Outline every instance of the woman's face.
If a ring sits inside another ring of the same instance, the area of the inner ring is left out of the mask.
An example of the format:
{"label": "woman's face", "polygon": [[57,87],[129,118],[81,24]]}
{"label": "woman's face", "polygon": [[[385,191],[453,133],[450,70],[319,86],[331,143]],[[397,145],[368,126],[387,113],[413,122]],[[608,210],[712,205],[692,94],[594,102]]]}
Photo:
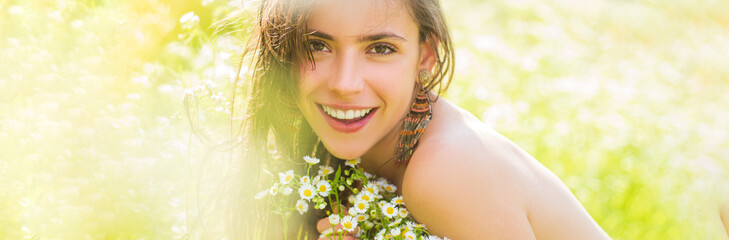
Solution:
{"label": "woman's face", "polygon": [[308,23],[309,30],[314,33],[309,37],[309,46],[313,53],[315,67],[302,62],[298,104],[306,119],[328,150],[338,158],[351,159],[362,156],[389,133],[399,131],[401,120],[407,113],[413,94],[418,70],[432,65],[422,60],[421,51],[425,47],[419,42],[417,26],[403,1],[349,0],[324,0],[314,8]]}

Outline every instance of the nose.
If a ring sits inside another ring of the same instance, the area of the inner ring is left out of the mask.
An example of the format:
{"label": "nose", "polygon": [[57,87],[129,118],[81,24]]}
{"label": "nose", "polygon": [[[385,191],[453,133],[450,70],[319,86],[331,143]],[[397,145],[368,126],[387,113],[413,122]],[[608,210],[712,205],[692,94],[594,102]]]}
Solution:
{"label": "nose", "polygon": [[361,64],[358,63],[358,56],[355,51],[351,50],[346,51],[341,51],[337,53],[336,59],[335,68],[328,83],[328,86],[330,90],[342,96],[346,96],[355,95],[361,92],[364,87],[364,81],[363,77],[360,73],[361,69]]}

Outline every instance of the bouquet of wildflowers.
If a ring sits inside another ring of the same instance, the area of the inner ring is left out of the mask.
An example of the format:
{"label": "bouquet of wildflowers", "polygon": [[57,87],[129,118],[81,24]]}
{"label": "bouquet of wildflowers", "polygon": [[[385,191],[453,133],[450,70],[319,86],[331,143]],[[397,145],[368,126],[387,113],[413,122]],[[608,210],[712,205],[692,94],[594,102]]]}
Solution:
{"label": "bouquet of wildflowers", "polygon": [[[342,239],[346,233],[340,229],[337,233],[333,230],[339,223],[346,232],[355,232],[354,236],[361,239],[442,239],[435,236],[430,236],[425,226],[417,223],[413,220],[404,204],[402,196],[396,196],[396,186],[389,183],[386,179],[369,174],[357,167],[359,159],[346,160],[345,169],[339,168],[335,170],[331,167],[318,165],[319,159],[307,156],[303,158],[307,165],[306,174],[300,175],[295,174],[293,170],[279,173],[279,182],[274,183],[272,187],[256,194],[255,199],[287,197],[296,197],[291,194],[297,191],[299,199],[294,206],[278,208],[275,213],[285,216],[294,211],[303,214],[307,212],[312,204],[314,209],[324,209],[328,206],[337,206],[344,205],[339,194],[347,189],[354,193],[346,199],[350,207],[345,215],[343,211],[337,213],[327,212],[332,228],[321,234],[320,238]],[[313,175],[313,167],[319,168],[317,172]]]}

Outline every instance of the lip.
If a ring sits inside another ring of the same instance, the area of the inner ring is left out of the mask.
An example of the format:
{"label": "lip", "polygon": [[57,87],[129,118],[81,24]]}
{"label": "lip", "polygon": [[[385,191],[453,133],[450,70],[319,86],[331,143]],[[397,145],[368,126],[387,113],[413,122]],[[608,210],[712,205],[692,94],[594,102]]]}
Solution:
{"label": "lip", "polygon": [[[321,104],[317,104],[317,107],[330,127],[335,130],[341,132],[348,133],[352,133],[357,131],[363,128],[369,121],[375,113],[379,108],[375,107],[367,115],[365,118],[352,122],[343,122],[334,118],[330,116],[322,109]],[[366,107],[350,105],[332,104],[326,104],[326,106],[343,110],[356,109],[367,109],[372,107]]]}

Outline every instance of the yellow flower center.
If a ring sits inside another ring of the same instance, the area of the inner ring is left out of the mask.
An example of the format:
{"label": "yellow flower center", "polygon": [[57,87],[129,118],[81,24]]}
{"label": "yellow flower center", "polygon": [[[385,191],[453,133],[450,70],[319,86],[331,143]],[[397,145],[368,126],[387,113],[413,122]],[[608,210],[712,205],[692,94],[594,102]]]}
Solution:
{"label": "yellow flower center", "polygon": [[371,198],[367,195],[363,195],[362,198],[362,200],[369,201],[370,199]]}
{"label": "yellow flower center", "polygon": [[303,193],[304,193],[304,196],[308,197],[312,195],[312,194],[311,190],[307,189],[305,189]]}
{"label": "yellow flower center", "polygon": [[366,189],[371,193],[374,194],[374,189],[370,188]]}
{"label": "yellow flower center", "polygon": [[390,214],[394,214],[394,209],[392,207],[388,207],[386,210],[387,213]]}
{"label": "yellow flower center", "polygon": [[342,225],[347,229],[353,228],[352,227],[352,223],[350,222],[346,222]]}
{"label": "yellow flower center", "polygon": [[321,192],[325,192],[327,190],[325,185],[320,185],[319,190]]}
{"label": "yellow flower center", "polygon": [[361,202],[358,206],[358,207],[360,210],[364,210],[365,209],[365,205],[362,203]]}
{"label": "yellow flower center", "polygon": [[388,186],[386,187],[387,191],[392,191],[392,187]]}
{"label": "yellow flower center", "polygon": [[289,176],[286,176],[285,181],[287,181],[287,182],[291,180],[292,176],[291,175],[287,175]]}
{"label": "yellow flower center", "polygon": [[401,204],[403,201],[404,200],[398,199],[395,201],[397,204]]}

